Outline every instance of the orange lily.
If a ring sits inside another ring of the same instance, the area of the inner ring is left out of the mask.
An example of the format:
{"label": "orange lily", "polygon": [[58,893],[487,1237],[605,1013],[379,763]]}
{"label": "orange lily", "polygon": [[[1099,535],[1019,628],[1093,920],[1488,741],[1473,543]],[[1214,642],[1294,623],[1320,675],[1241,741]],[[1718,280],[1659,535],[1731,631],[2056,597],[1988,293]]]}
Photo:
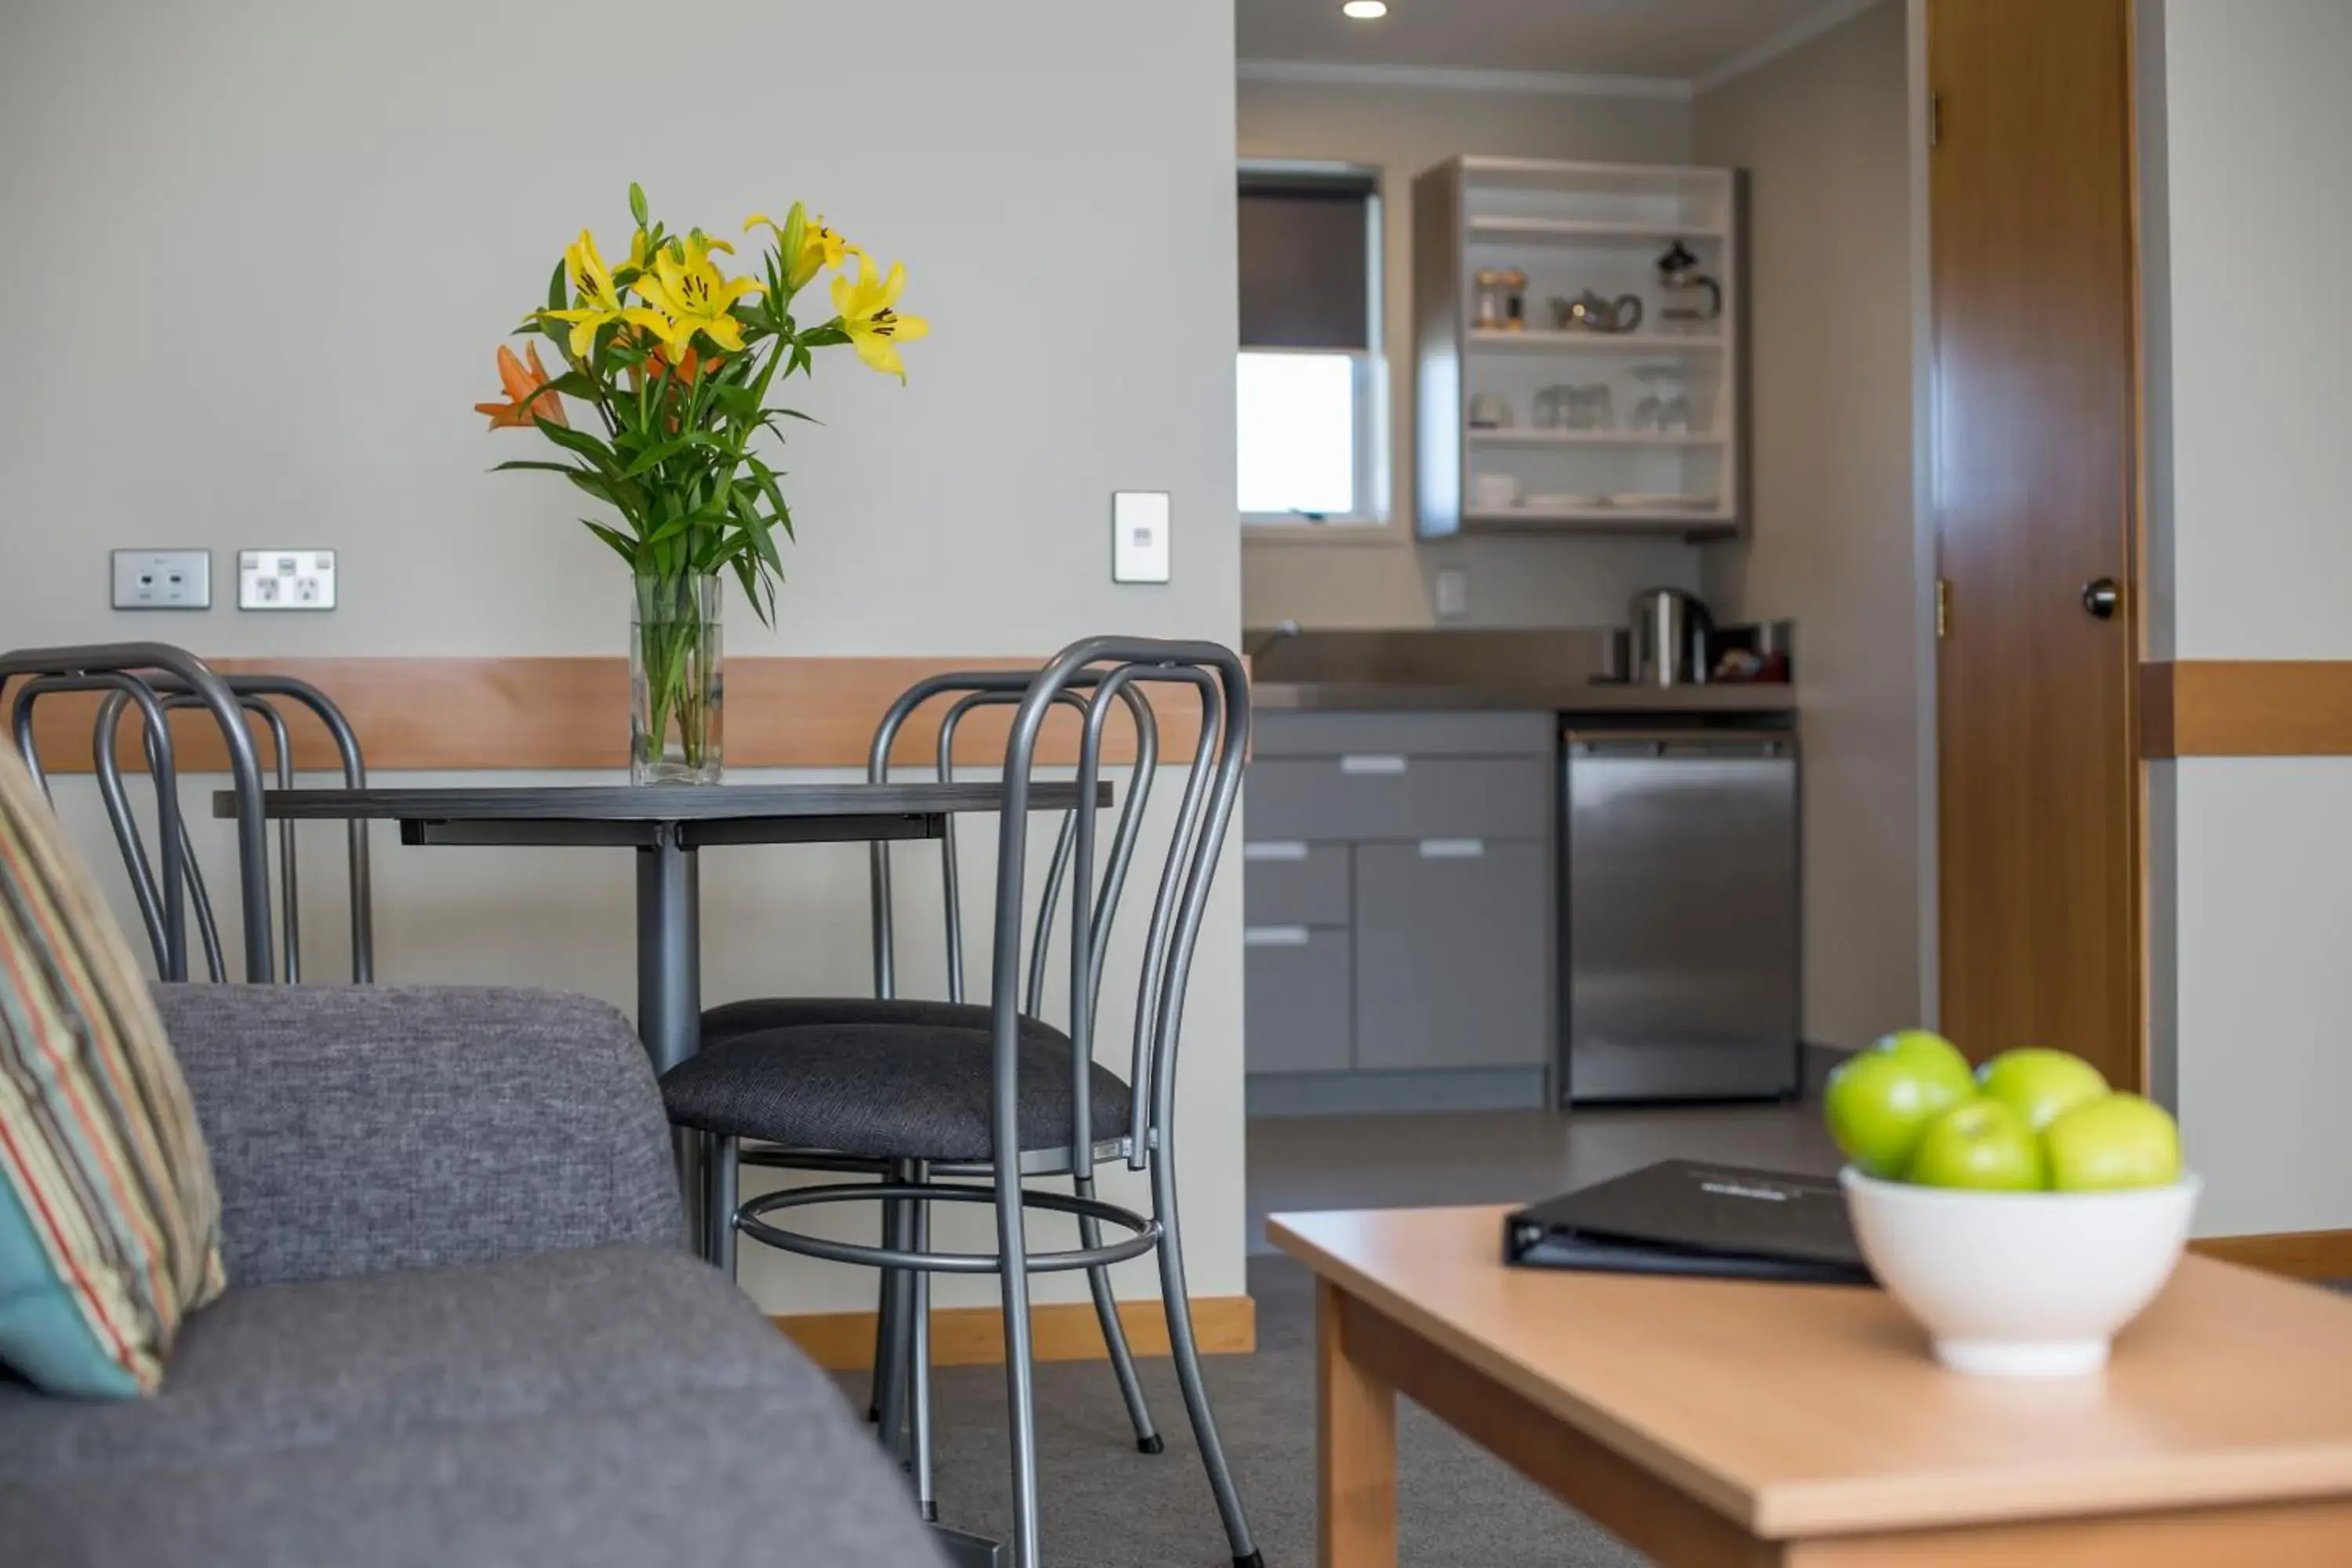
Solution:
{"label": "orange lily", "polygon": [[505,345],[496,352],[499,374],[509,402],[476,404],[477,412],[488,416],[491,429],[505,427],[531,427],[537,418],[560,426],[569,426],[559,394],[546,388],[550,378],[534,345],[527,345],[528,367]]}

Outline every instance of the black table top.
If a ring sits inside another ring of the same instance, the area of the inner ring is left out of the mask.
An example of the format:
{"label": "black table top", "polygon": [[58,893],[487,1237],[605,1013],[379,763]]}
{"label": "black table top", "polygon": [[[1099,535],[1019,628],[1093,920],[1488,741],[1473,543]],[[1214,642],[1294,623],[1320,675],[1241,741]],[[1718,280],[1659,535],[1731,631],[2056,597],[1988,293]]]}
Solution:
{"label": "black table top", "polygon": [[[264,793],[264,816],[279,820],[397,820],[410,844],[685,845],[890,839],[938,837],[947,815],[999,810],[1002,789],[994,783],[853,783],[785,784],[521,786],[271,790]],[[1078,788],[1070,783],[1032,783],[1031,809],[1061,812],[1077,805]],[[215,816],[235,817],[236,793],[222,790],[214,796]],[[1111,797],[1108,784],[1098,786],[1097,800],[1107,805]]]}

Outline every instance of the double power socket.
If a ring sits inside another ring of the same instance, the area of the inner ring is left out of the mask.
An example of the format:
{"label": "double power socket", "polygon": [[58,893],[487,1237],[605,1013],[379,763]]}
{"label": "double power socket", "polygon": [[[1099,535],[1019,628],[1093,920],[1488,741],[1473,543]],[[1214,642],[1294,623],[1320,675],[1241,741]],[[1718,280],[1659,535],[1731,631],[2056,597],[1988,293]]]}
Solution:
{"label": "double power socket", "polygon": [[[336,556],[333,551],[304,549],[242,549],[237,554],[237,608],[254,611],[331,611],[336,606]],[[117,550],[111,553],[112,606],[119,610],[208,610],[211,606],[211,553],[200,550]]]}

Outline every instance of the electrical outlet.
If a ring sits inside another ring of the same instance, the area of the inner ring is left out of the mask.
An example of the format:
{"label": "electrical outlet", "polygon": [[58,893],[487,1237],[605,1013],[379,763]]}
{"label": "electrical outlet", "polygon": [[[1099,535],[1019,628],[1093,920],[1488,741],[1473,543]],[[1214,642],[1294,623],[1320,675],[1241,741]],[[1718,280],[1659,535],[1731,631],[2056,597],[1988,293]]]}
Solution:
{"label": "electrical outlet", "polygon": [[111,552],[112,607],[122,610],[207,610],[210,606],[210,554],[205,550],[116,550]]}
{"label": "electrical outlet", "polygon": [[1113,581],[1123,584],[1166,584],[1171,580],[1171,498],[1168,492],[1115,492],[1113,499]]}
{"label": "electrical outlet", "polygon": [[238,608],[249,611],[331,611],[336,605],[336,556],[333,551],[290,549],[263,549],[240,551],[238,569]]}

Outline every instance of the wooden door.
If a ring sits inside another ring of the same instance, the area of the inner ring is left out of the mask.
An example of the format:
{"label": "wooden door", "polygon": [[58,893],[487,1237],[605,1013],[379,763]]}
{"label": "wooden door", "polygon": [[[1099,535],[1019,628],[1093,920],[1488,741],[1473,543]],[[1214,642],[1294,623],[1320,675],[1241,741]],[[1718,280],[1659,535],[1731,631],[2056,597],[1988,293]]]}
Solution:
{"label": "wooden door", "polygon": [[[2137,765],[2135,752],[2137,372],[2128,0],[1929,0],[1928,61],[1936,127],[1930,156],[1934,468],[1939,566],[1948,605],[1938,647],[1941,1016],[1945,1029],[1975,1058],[2024,1044],[2070,1048],[2099,1065],[2119,1087],[2139,1087],[2143,1074]],[[2111,618],[2096,618],[2084,605],[2085,586],[2103,579],[2120,590]]]}

